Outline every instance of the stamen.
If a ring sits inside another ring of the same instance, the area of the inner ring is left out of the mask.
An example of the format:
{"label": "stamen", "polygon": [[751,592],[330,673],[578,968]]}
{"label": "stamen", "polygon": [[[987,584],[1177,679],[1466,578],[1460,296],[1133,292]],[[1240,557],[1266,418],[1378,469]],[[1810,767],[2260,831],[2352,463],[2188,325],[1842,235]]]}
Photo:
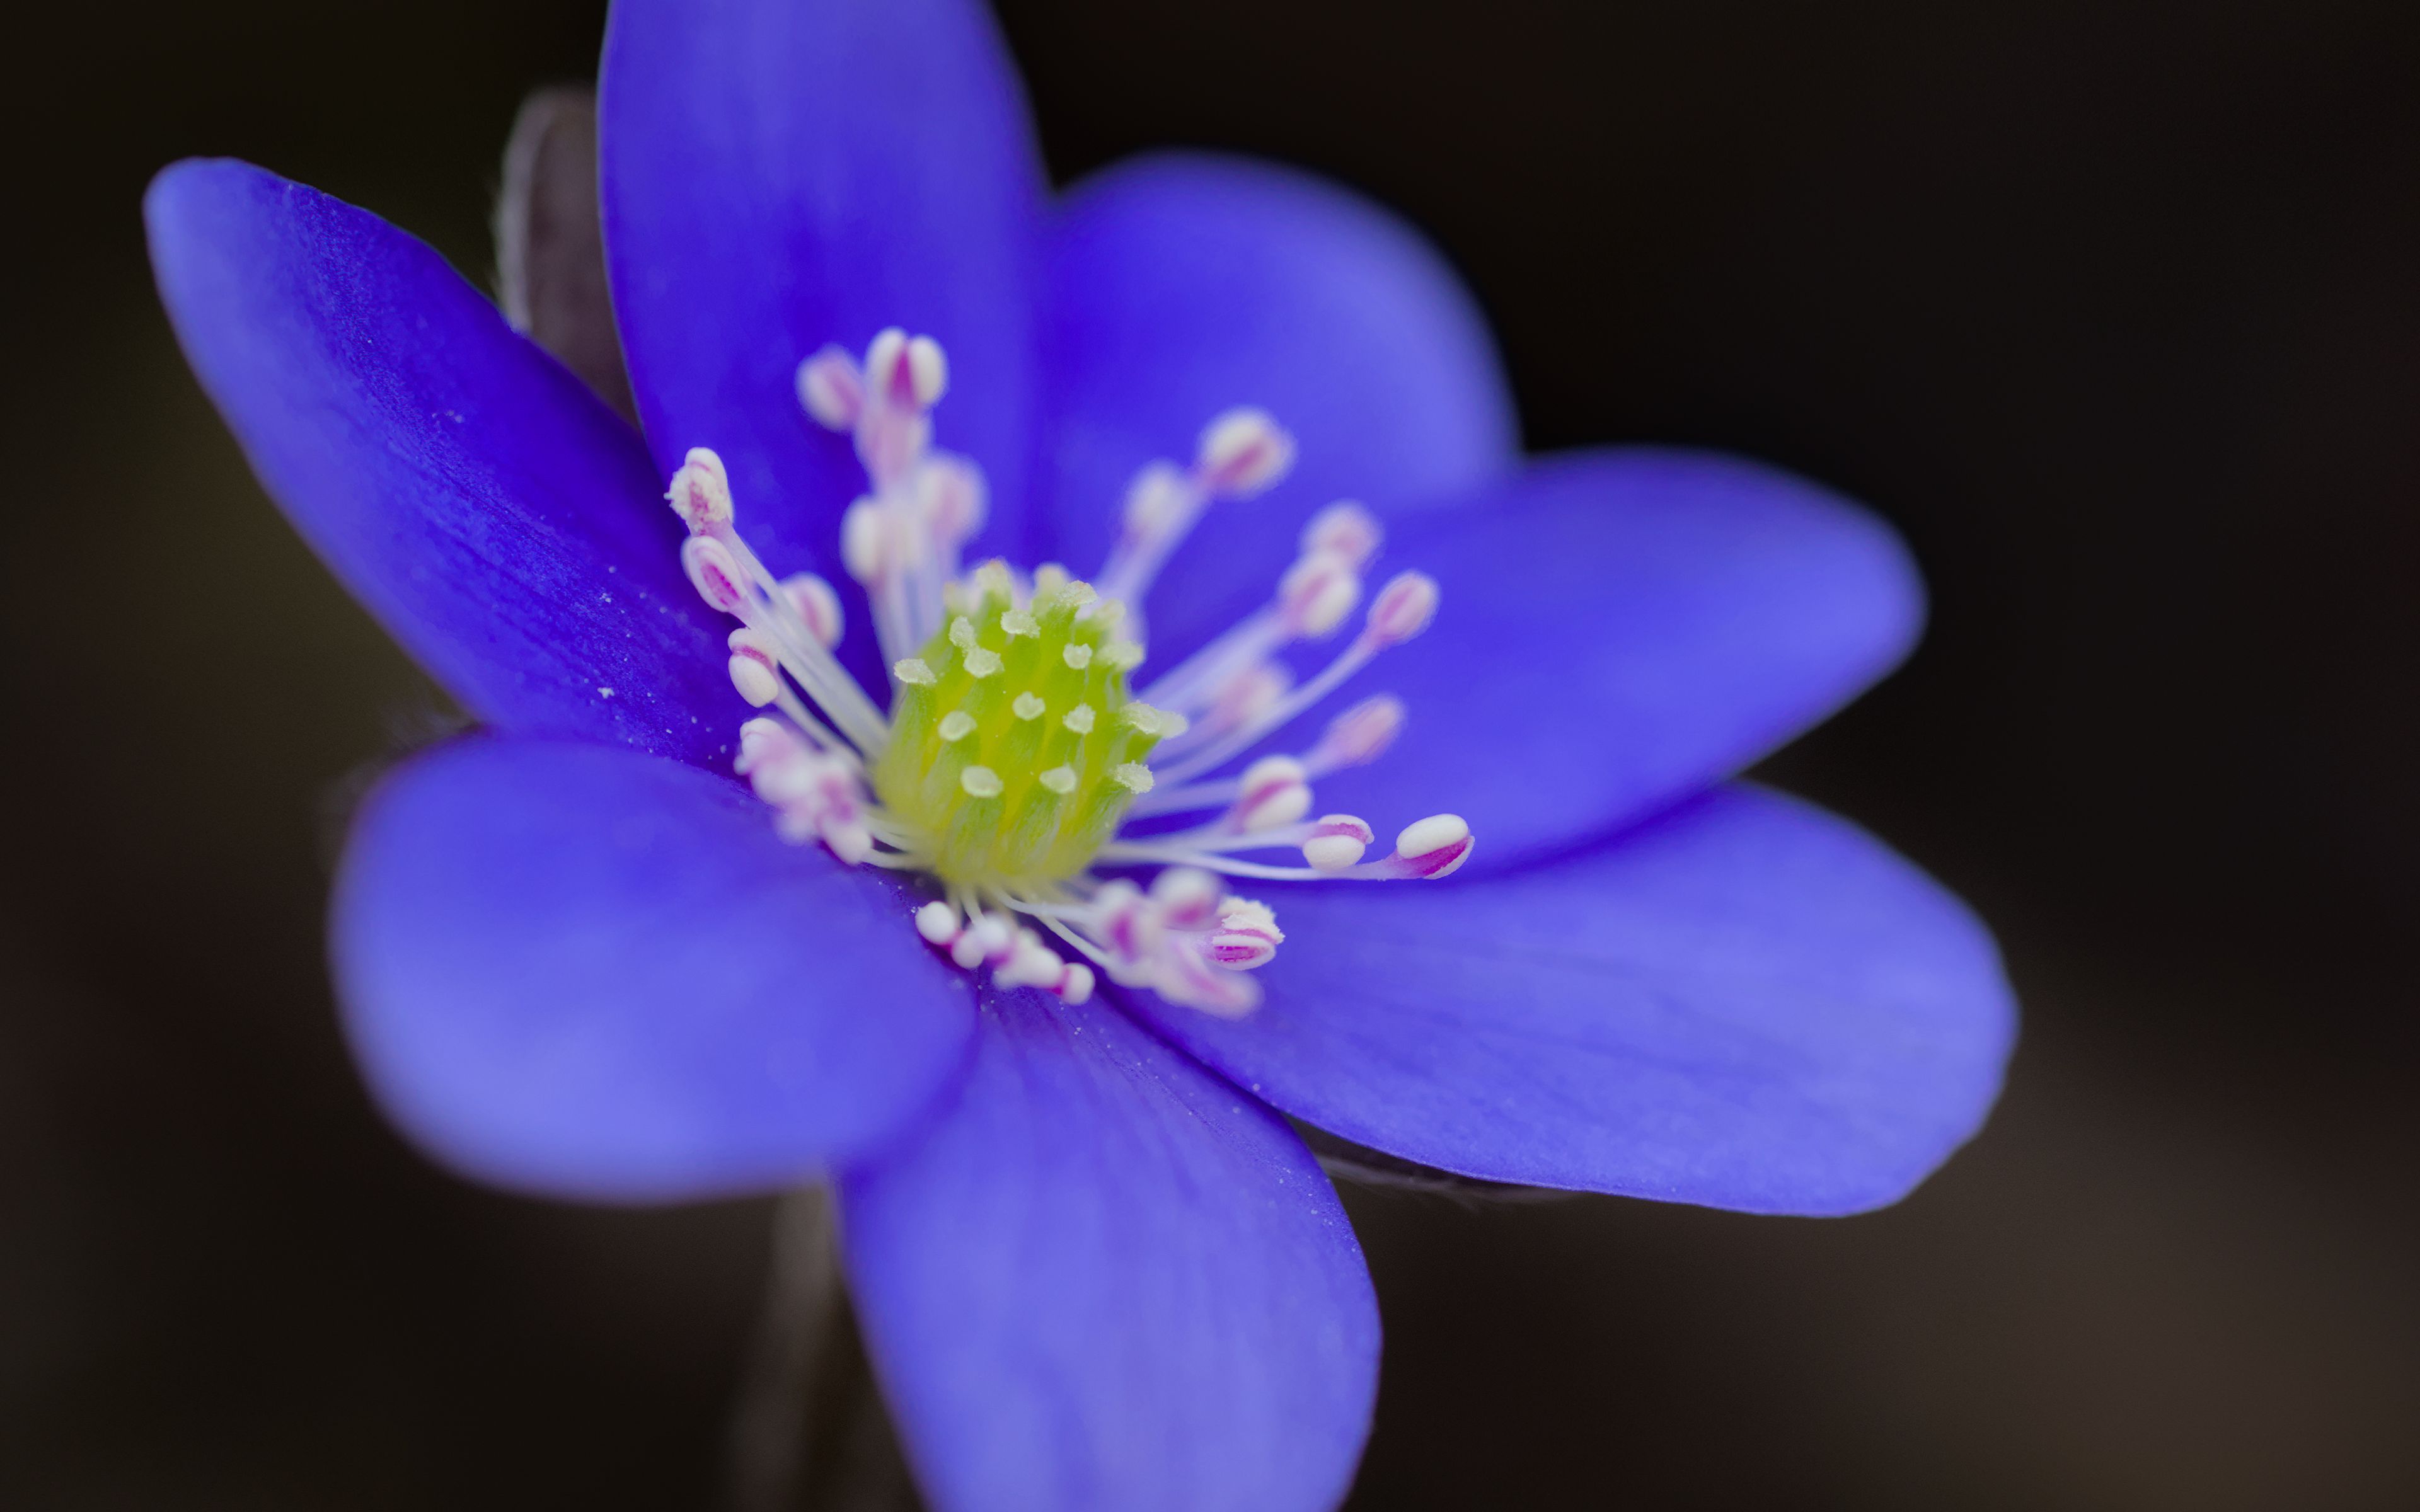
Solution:
{"label": "stamen", "polygon": [[1366,566],[1384,542],[1383,525],[1365,508],[1354,501],[1338,501],[1321,509],[1309,521],[1299,540],[1303,555],[1326,553],[1341,557],[1357,570]]}
{"label": "stamen", "polygon": [[[1229,895],[1218,876],[1375,880],[1443,877],[1464,863],[1473,841],[1460,818],[1437,814],[1402,830],[1392,854],[1371,862],[1372,826],[1347,813],[1309,820],[1316,778],[1376,759],[1403,725],[1402,702],[1382,694],[1345,710],[1305,754],[1264,756],[1234,777],[1202,779],[1325,698],[1380,651],[1422,632],[1437,609],[1437,585],[1420,573],[1397,574],[1368,605],[1360,634],[1301,686],[1277,653],[1293,642],[1331,637],[1364,600],[1362,574],[1385,538],[1370,511],[1342,500],[1318,512],[1267,603],[1134,697],[1126,678],[1144,659],[1139,608],[1156,577],[1214,501],[1244,499],[1273,486],[1292,465],[1294,440],[1263,410],[1231,409],[1205,426],[1190,466],[1153,463],[1128,488],[1121,534],[1095,589],[1048,563],[1026,575],[999,561],[962,573],[959,551],[983,524],[984,482],[971,463],[933,448],[932,413],[950,383],[946,355],[929,337],[883,330],[858,358],[828,346],[796,369],[797,400],[816,424],[851,436],[870,486],[841,518],[841,560],[867,593],[873,631],[892,673],[887,718],[834,658],[845,623],[832,585],[811,573],[775,579],[737,533],[728,474],[712,450],[692,450],[671,478],[666,498],[689,528],[682,566],[706,603],[740,622],[727,638],[729,675],[743,702],[769,712],[742,723],[735,768],[770,807],[784,839],[819,841],[843,861],[929,873],[947,893],[916,910],[917,933],[961,967],[1081,1003],[1095,990],[1096,973],[1213,1014],[1243,1015],[1261,1000],[1249,973],[1269,961],[1285,937],[1266,905]],[[1116,836],[1129,814],[1219,810],[1194,828],[1128,841]],[[1093,866],[1165,862],[1147,886],[1094,876]],[[1237,854],[1298,850],[1304,866],[1270,866]]]}
{"label": "stamen", "polygon": [[1101,848],[1102,859],[1115,863],[1156,862],[1195,867],[1223,874],[1268,880],[1316,880],[1324,877],[1360,880],[1435,880],[1450,874],[1465,863],[1475,841],[1461,817],[1445,813],[1418,822],[1399,834],[1394,854],[1386,858],[1332,871],[1315,867],[1280,867],[1233,860],[1205,846],[1167,845],[1151,841],[1115,841]]}
{"label": "stamen", "polygon": [[1372,604],[1362,634],[1314,678],[1295,689],[1256,719],[1176,764],[1163,775],[1168,780],[1181,781],[1217,768],[1319,702],[1384,649],[1404,642],[1419,634],[1433,621],[1439,596],[1436,583],[1425,574],[1411,570],[1392,578]]}
{"label": "stamen", "polygon": [[1103,596],[1139,608],[1169,554],[1190,532],[1204,508],[1213,501],[1248,499],[1275,485],[1293,465],[1295,440],[1264,410],[1243,407],[1221,413],[1204,430],[1189,474],[1162,462],[1146,467],[1131,485],[1125,508],[1124,530],[1098,577]]}

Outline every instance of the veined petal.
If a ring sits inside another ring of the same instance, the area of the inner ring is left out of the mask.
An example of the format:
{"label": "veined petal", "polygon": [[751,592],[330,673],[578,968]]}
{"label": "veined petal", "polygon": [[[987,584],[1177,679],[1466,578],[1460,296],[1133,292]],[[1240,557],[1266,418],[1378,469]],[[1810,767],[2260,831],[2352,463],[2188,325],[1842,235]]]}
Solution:
{"label": "veined petal", "polygon": [[1469,870],[1496,870],[1574,849],[1732,775],[1831,714],[1900,662],[1921,633],[1923,587],[1906,549],[1885,523],[1838,496],[1776,469],[1714,454],[1627,447],[1559,455],[1455,508],[1392,520],[1388,563],[1426,568],[1443,588],[1435,625],[1349,683],[1306,726],[1380,687],[1401,696],[1410,715],[1404,735],[1381,761],[1322,783],[1320,805],[1390,824],[1443,810],[1463,814],[1479,839]]}
{"label": "veined petal", "polygon": [[364,805],[349,842],[332,913],[332,955],[350,1035],[370,1084],[397,1123],[435,1156],[469,1175],[517,1189],[608,1201],[675,1199],[793,1185],[902,1130],[964,1065],[975,1025],[971,988],[916,938],[909,902],[894,885],[778,840],[763,808],[737,786],[678,764],[587,745],[473,738],[413,760],[390,776]]}
{"label": "veined petal", "polygon": [[1469,1176],[1767,1212],[1842,1214],[1887,1204],[1905,1194],[1976,1130],[1995,1097],[2014,1031],[2014,1003],[1989,934],[1953,896],[1848,823],[1767,791],[1737,786],[1717,791],[1607,845],[1564,861],[1470,883],[1268,888],[1289,943],[1260,974],[1268,1000],[1250,1018],[1225,1022],[1135,994],[1129,1003],[1216,1069],[1285,1111],[1367,1147]]}
{"label": "veined petal", "polygon": [[1481,484],[1512,469],[1519,441],[1510,400],[1484,321],[1453,272],[1416,231],[1379,207],[1313,176],[1248,160],[1187,154],[1133,159],[1078,185],[1061,207],[1051,236],[1049,327],[1053,447],[1048,460],[1049,550],[1080,576],[1095,569],[1110,543],[1125,486],[1140,468],[1157,457],[1188,462],[1204,423],[1233,406],[1261,406],[1297,437],[1295,472],[1266,497],[1215,507],[1148,599],[1153,656],[1163,665],[1266,599],[1295,549],[1297,529],[1314,508],[1346,496],[1404,507]]}
{"label": "veined petal", "polygon": [[322,559],[417,661],[475,716],[515,732],[587,737],[706,762],[728,738],[722,641],[676,564],[680,531],[638,438],[552,359],[509,329],[496,310],[428,247],[370,214],[243,162],[194,160],[163,171],[145,199],[152,258],[163,298],[190,362],[271,496]]}
{"label": "veined petal", "polygon": [[1344,1494],[1366,1433],[1375,1383],[1379,1322],[1359,1249],[1325,1175],[1283,1121],[1100,1003],[1066,1008],[1032,992],[986,991],[981,1048],[955,1105],[893,1152],[847,1174],[841,1186],[845,1265],[879,1376],[928,1500],[940,1512],[1294,1511],[1330,1507]]}
{"label": "veined petal", "polygon": [[814,564],[837,582],[838,519],[865,486],[848,438],[825,432],[801,411],[793,380],[799,363],[830,342],[859,353],[880,329],[894,324],[936,338],[948,352],[951,388],[936,416],[939,444],[977,460],[990,483],[992,524],[977,547],[1022,548],[1020,511],[1034,433],[1030,319],[1037,298],[1033,249],[1044,181],[1015,70],[979,0],[615,0],[602,63],[599,115],[607,257],[633,387],[660,471],[670,471],[691,446],[715,447],[726,463],[747,535],[778,572]]}

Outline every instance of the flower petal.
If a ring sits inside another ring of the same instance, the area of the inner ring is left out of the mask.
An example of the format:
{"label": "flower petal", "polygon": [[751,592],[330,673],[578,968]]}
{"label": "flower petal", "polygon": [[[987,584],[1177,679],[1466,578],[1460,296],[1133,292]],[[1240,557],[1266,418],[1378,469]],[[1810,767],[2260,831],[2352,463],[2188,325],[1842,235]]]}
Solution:
{"label": "flower petal", "polygon": [[560,365],[509,328],[494,308],[427,246],[370,214],[240,162],[190,160],[162,172],[147,195],[146,215],[161,293],[190,361],[269,491],[320,557],[422,666],[477,717],[521,733],[578,735],[702,762],[729,737],[721,638],[677,567],[679,530],[637,437]]}
{"label": "flower petal", "polygon": [[1188,462],[1202,425],[1220,410],[1246,404],[1265,408],[1297,437],[1295,473],[1264,498],[1218,506],[1174,560],[1149,603],[1153,654],[1164,664],[1267,598],[1293,552],[1299,526],[1312,509],[1342,496],[1405,505],[1478,485],[1512,468],[1518,438],[1509,397],[1483,319],[1450,269],[1414,230],[1379,207],[1307,174],[1250,161],[1186,154],[1139,158],[1079,184],[1062,207],[1051,242],[1049,353],[1054,426],[1048,478],[1050,548],[1079,575],[1092,573],[1106,554],[1125,486],[1140,466],[1161,457]]}
{"label": "flower petal", "polygon": [[950,357],[950,391],[937,415],[939,443],[979,461],[993,490],[989,541],[1022,547],[1018,516],[1033,439],[1031,316],[1034,303],[1033,250],[1044,180],[1014,69],[986,12],[972,0],[620,0],[612,8],[601,72],[600,125],[607,256],[633,386],[659,469],[669,471],[690,446],[716,447],[729,470],[745,534],[778,571],[816,564],[838,583],[838,517],[866,485],[847,438],[824,432],[800,410],[793,380],[799,363],[830,342],[861,353],[878,330],[894,323],[939,339]]}
{"label": "flower petal", "polygon": [[677,764],[593,746],[473,738],[411,761],[380,785],[357,819],[333,904],[332,954],[350,1035],[373,1088],[397,1122],[442,1161],[505,1187],[600,1200],[670,1199],[792,1185],[899,1131],[964,1066],[975,1022],[970,988],[916,936],[908,901],[895,886],[777,839],[766,810],[735,785]]}
{"label": "flower petal", "polygon": [[2014,1004],[1988,933],[1953,896],[1850,824],[1767,791],[1735,786],[1715,792],[1606,846],[1559,863],[1471,883],[1284,887],[1268,892],[1289,940],[1262,976],[1268,1000],[1251,1018],[1227,1023],[1137,994],[1132,1004],[1217,1070],[1287,1112],[1364,1146],[1463,1175],[1761,1211],[1822,1214],[1857,1211],[1896,1201],[1975,1131],[1995,1096],[2014,1030]]}
{"label": "flower petal", "polygon": [[1334,776],[1318,792],[1322,810],[1364,814],[1385,834],[1430,811],[1460,812],[1479,838],[1471,867],[1493,871],[1573,849],[1731,775],[1832,713],[1897,664],[1918,638],[1924,614],[1922,582],[1900,540],[1872,515],[1779,470],[1717,455],[1639,448],[1569,454],[1535,465],[1515,483],[1455,509],[1399,519],[1388,546],[1390,563],[1429,570],[1443,587],[1435,625],[1354,680],[1305,726],[1379,687],[1402,696],[1410,715],[1402,740],[1373,766]]}
{"label": "flower petal", "polygon": [[1031,992],[989,992],[976,1065],[953,1108],[896,1151],[845,1175],[841,1187],[845,1264],[877,1370],[929,1501],[942,1512],[1326,1508],[1342,1497],[1366,1434],[1375,1384],[1378,1324],[1370,1281],[1345,1216],[1314,1160],[1281,1120],[1100,1003],[1067,1009]]}

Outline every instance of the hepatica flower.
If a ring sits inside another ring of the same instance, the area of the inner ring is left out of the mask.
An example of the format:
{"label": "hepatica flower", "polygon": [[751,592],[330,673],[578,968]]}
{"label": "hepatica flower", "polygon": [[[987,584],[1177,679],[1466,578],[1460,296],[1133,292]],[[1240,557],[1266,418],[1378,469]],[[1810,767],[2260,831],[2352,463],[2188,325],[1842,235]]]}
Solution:
{"label": "hepatica flower", "polygon": [[1996,1090],[2013,1016],[1990,937],[1953,897],[1844,822],[1730,777],[1893,667],[1918,633],[1922,594],[1903,549],[1870,516],[1797,478],[1722,456],[1632,448],[1522,461],[1491,346],[1466,295],[1419,239],[1370,205],[1288,170],[1198,156],[1148,158],[1047,193],[1009,63],[985,16],[960,0],[621,0],[603,56],[598,152],[611,288],[644,440],[427,248],[372,216],[245,164],[192,161],[161,175],[147,206],[159,284],[190,359],[271,492],[334,572],[485,729],[409,760],[365,804],[335,889],[331,949],[349,1032],[376,1094],[415,1140],[464,1173],[521,1190],[603,1200],[668,1200],[831,1180],[849,1281],[884,1390],[925,1492],[941,1508],[1321,1507],[1344,1494],[1371,1417],[1379,1329],[1365,1267],[1328,1180],[1287,1118],[1406,1160],[1472,1177],[1777,1213],[1841,1214],[1895,1201],[1976,1128]]}

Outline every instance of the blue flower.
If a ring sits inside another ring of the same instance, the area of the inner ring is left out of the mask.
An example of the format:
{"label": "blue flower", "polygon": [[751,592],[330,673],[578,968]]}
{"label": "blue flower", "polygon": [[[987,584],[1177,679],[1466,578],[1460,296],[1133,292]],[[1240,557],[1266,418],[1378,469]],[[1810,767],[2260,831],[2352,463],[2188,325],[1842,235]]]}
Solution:
{"label": "blue flower", "polygon": [[[1889,531],[1824,490],[1759,465],[1675,450],[1594,450],[1524,464],[1484,327],[1437,257],[1382,211],[1291,171],[1195,155],[1140,159],[1055,197],[1047,192],[1009,61],[968,0],[621,0],[608,31],[600,116],[605,236],[643,440],[424,246],[370,215],[240,162],[187,162],[162,174],[146,206],[159,283],[188,355],[270,491],[334,571],[485,730],[408,761],[364,805],[337,884],[330,943],[349,1035],[396,1121],[442,1161],[503,1186],[601,1200],[659,1200],[833,1181],[851,1289],[912,1462],[939,1507],[1322,1507],[1344,1494],[1370,1420],[1379,1327],[1362,1259],[1326,1177],[1281,1114],[1404,1158],[1475,1177],[1770,1212],[1842,1214],[1895,1201],[1974,1131],[1996,1092],[2014,1016],[1990,936],[1953,897],[1848,824],[1730,777],[1895,666],[1919,633],[1921,586]],[[1047,563],[1106,566],[1090,590]]]}

